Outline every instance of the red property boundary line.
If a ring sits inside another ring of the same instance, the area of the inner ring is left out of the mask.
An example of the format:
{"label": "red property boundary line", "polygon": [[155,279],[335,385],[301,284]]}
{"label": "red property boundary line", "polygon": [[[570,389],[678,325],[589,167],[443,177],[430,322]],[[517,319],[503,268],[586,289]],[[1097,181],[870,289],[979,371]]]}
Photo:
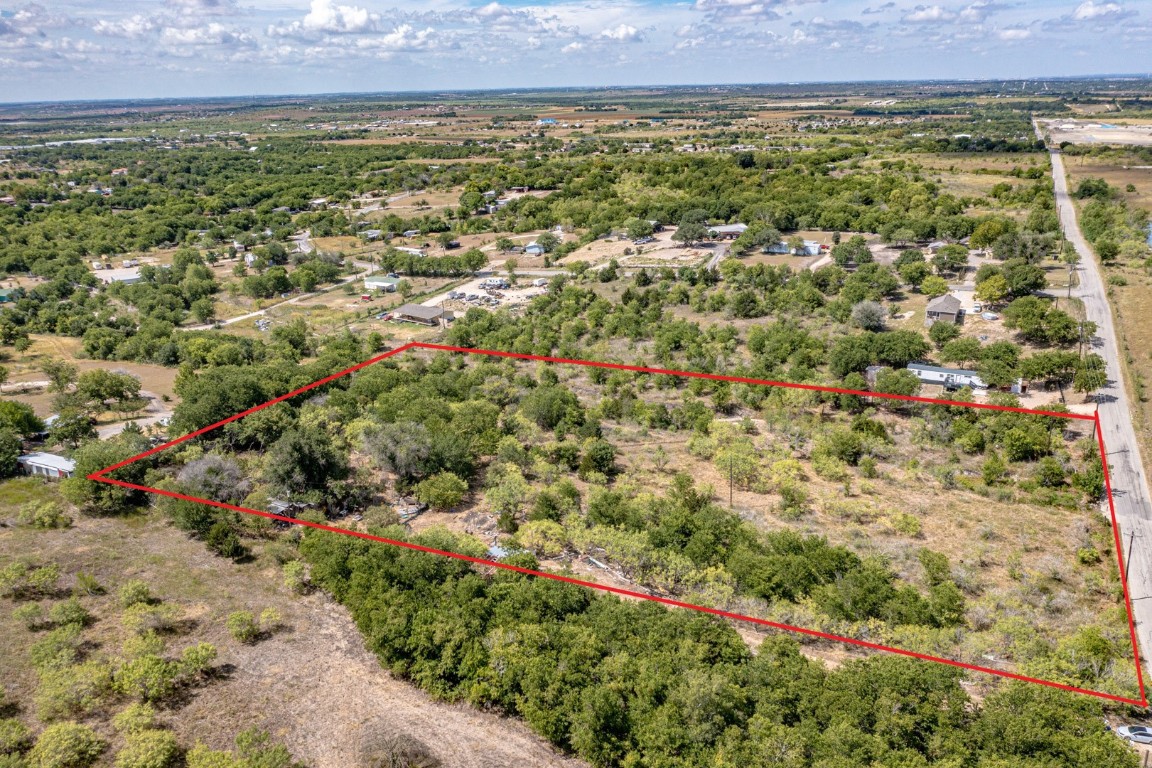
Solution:
{"label": "red property boundary line", "polygon": [[[1121,537],[1114,504],[1103,436],[1098,413],[1092,416],[932,398],[863,391],[814,385],[601,362],[449,346],[422,342],[411,342],[283,395],[88,475],[90,480],[353,537],[575,585],[632,598],[641,599],[771,628],[979,672],[1142,707],[1149,705],[1144,682],[1122,551]],[[411,349],[423,349],[683,377],[853,395],[894,400],[1012,412],[1094,422],[1099,447],[1119,569],[1123,590],[1140,696],[1139,700],[899,648],[772,621],[630,590],[447,551],[257,510],[114,479],[108,473],[206,433],[277,403],[284,401]]]}

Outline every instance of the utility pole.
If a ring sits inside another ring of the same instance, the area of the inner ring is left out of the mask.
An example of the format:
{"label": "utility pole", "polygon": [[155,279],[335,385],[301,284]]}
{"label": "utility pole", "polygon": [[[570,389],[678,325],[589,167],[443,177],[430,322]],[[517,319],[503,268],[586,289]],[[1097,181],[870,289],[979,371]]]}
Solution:
{"label": "utility pole", "polygon": [[1135,531],[1133,530],[1129,532],[1129,539],[1128,552],[1125,561],[1124,579],[1127,582],[1130,571],[1130,563],[1132,552],[1135,535]]}

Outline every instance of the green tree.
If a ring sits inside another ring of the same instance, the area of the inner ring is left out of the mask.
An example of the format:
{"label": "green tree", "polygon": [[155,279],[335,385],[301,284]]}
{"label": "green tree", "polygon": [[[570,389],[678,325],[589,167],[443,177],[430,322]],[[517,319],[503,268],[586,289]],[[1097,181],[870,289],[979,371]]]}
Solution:
{"label": "green tree", "polygon": [[18,458],[22,453],[22,444],[18,436],[9,429],[0,429],[0,479],[10,477],[16,474],[19,468]]}
{"label": "green tree", "polygon": [[78,368],[72,363],[54,358],[49,358],[40,364],[40,370],[49,380],[52,391],[59,393],[66,392],[73,383],[77,382]]}
{"label": "green tree", "polygon": [[954,323],[948,322],[935,322],[929,329],[928,335],[930,339],[939,349],[943,350],[948,343],[957,338],[960,334],[960,330]]}
{"label": "green tree", "polygon": [[1009,292],[1007,281],[1002,274],[994,274],[977,284],[975,291],[976,298],[990,305],[995,306],[1000,304],[1008,298]]}
{"label": "green tree", "polygon": [[456,475],[450,472],[441,472],[427,478],[416,485],[414,491],[416,498],[420,501],[436,509],[445,510],[453,508],[460,503],[468,489],[467,483]]}
{"label": "green tree", "polygon": [[44,427],[43,423],[35,414],[31,406],[11,400],[0,400],[0,429],[6,429],[25,437],[30,437],[42,431]]}
{"label": "green tree", "polygon": [[964,245],[950,244],[940,248],[933,259],[933,266],[938,274],[958,274],[966,268],[968,263],[968,250]]}
{"label": "green tree", "polygon": [[703,222],[693,221],[682,221],[680,225],[672,235],[671,239],[675,241],[680,242],[687,246],[692,246],[708,237],[708,230],[706,226]]}
{"label": "green tree", "polygon": [[1107,375],[1103,359],[1094,353],[1087,356],[1084,360],[1076,369],[1073,381],[1074,390],[1086,394],[1104,388],[1107,383]]}
{"label": "green tree", "polygon": [[[150,448],[147,439],[138,434],[126,432],[109,440],[88,442],[77,449],[73,457],[76,463],[74,476],[61,482],[61,491],[65,498],[86,514],[101,515],[111,515],[125,513],[144,501],[143,493],[134,489],[88,480],[88,475],[125,460]],[[140,485],[144,485],[144,476],[151,463],[146,460],[138,460],[116,471],[111,475],[116,479]]]}
{"label": "green tree", "polygon": [[919,290],[924,294],[932,298],[943,295],[949,292],[949,287],[947,282],[942,278],[938,276],[928,276],[920,283]]}
{"label": "green tree", "polygon": [[560,238],[555,234],[551,232],[544,232],[536,238],[536,243],[543,249],[545,253],[552,253],[560,243]]}
{"label": "green tree", "polygon": [[263,475],[275,493],[292,494],[325,493],[330,482],[346,479],[350,471],[347,455],[334,445],[327,433],[319,429],[291,429],[276,441],[267,453]]}

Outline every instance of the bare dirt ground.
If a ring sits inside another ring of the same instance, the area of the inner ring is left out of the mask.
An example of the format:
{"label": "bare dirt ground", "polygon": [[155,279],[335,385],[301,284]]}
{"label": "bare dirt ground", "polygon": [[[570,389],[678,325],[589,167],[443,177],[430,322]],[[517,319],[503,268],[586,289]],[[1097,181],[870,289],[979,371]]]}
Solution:
{"label": "bare dirt ground", "polygon": [[[77,517],[74,529],[50,531],[0,526],[0,565],[20,556],[62,564],[62,587],[71,587],[79,570],[92,574],[108,588],[110,595],[84,600],[98,617],[110,610],[117,586],[132,578],[144,579],[158,597],[181,608],[187,633],[168,641],[172,650],[203,640],[217,645],[223,678],[192,691],[187,700],[160,713],[184,745],[202,742],[214,748],[228,748],[238,730],[259,725],[288,747],[297,759],[314,768],[352,768],[361,764],[363,749],[383,737],[401,737],[420,744],[443,765],[476,768],[526,766],[575,767],[583,764],[560,755],[518,721],[435,700],[384,671],[365,646],[347,611],[320,593],[296,598],[281,585],[277,568],[264,557],[239,566],[211,555],[201,543],[191,540],[154,514],[124,520]],[[20,702],[30,702],[36,677],[27,658],[27,645],[40,638],[24,630],[12,615],[13,602],[0,601],[0,664],[10,695]],[[286,629],[255,645],[241,645],[229,637],[224,622],[230,612],[243,609],[258,612],[267,607],[279,608]],[[11,523],[19,503],[56,498],[56,486],[21,478],[0,485],[0,521]],[[99,646],[93,652],[115,654],[120,632],[117,622],[97,622],[90,631]]]}
{"label": "bare dirt ground", "polygon": [[1113,123],[1106,120],[1096,121],[1065,119],[1038,121],[1055,143],[1068,142],[1075,144],[1121,144],[1145,146],[1152,146],[1152,126],[1141,121],[1126,119]]}

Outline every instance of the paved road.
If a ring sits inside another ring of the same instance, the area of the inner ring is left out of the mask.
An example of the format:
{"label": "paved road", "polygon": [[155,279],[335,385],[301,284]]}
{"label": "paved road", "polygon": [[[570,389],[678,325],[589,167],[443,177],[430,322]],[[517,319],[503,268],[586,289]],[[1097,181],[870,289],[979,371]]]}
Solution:
{"label": "paved road", "polygon": [[1152,647],[1152,507],[1149,503],[1149,488],[1134,428],[1121,366],[1116,334],[1100,267],[1079,228],[1075,208],[1068,194],[1066,177],[1061,155],[1054,150],[1051,155],[1056,201],[1065,235],[1080,255],[1080,293],[1087,319],[1097,324],[1097,335],[1092,341],[1092,347],[1106,362],[1108,384],[1100,393],[1099,414],[1108,456],[1116,515],[1122,536],[1123,552],[1129,565],[1128,580],[1141,654],[1144,660]]}
{"label": "paved road", "polygon": [[728,253],[729,247],[728,243],[722,242],[715,245],[716,252],[708,262],[705,268],[708,269],[717,269],[719,264]]}

